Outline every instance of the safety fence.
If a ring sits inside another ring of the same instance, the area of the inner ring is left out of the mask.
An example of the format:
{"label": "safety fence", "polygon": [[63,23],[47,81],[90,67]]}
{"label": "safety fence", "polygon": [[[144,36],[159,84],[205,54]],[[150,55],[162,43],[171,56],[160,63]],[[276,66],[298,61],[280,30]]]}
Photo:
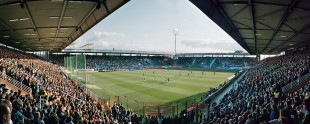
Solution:
{"label": "safety fence", "polygon": [[7,75],[0,74],[0,78],[1,78],[5,80],[9,83],[22,90],[26,92],[31,95],[32,93],[32,89],[28,86],[19,81],[18,81],[15,79]]}
{"label": "safety fence", "polygon": [[303,76],[292,82],[288,84],[282,88],[282,92],[286,94],[287,93],[292,91],[296,89],[298,89],[298,87],[300,87],[305,84],[308,84],[310,79],[310,73],[308,73]]}

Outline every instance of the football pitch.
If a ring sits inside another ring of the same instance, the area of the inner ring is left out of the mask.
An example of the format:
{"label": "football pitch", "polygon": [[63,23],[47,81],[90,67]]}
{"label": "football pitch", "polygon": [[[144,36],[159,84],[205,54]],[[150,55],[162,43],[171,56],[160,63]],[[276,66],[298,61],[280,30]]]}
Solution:
{"label": "football pitch", "polygon": [[[88,72],[87,74],[95,78],[95,83],[89,83],[89,85],[94,85],[98,88],[89,88],[98,95],[106,99],[113,96],[119,96],[120,102],[124,106],[137,111],[142,111],[142,104],[147,103],[155,103],[160,102],[164,103],[171,102],[178,102],[186,100],[193,100],[194,98],[198,101],[200,101],[201,97],[206,94],[206,92],[213,88],[217,87],[225,81],[227,81],[227,78],[235,74],[240,70],[201,69],[181,68],[176,69],[150,69],[130,71],[99,72]],[[185,106],[183,102],[183,107]]]}

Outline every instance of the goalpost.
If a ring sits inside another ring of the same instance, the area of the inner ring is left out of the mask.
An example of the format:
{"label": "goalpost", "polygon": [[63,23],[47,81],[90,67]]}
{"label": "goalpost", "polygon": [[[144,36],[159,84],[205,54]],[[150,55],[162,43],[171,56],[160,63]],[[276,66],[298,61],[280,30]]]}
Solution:
{"label": "goalpost", "polygon": [[88,70],[86,66],[86,55],[79,55],[71,56],[71,55],[64,58],[65,61],[64,62],[65,68],[70,76],[74,79],[80,83],[85,85],[85,86],[89,85],[93,85],[97,84],[94,82],[96,81],[95,76],[90,75],[86,73]]}

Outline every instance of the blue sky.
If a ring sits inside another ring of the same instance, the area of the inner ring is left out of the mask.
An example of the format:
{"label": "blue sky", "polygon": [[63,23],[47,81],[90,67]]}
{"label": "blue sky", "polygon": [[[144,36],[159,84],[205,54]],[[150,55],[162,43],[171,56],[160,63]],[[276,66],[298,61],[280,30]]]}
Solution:
{"label": "blue sky", "polygon": [[236,50],[244,50],[243,48],[219,27],[188,0],[132,0],[117,10],[100,22],[95,26],[74,42],[76,47],[77,48],[88,43],[94,43],[94,49],[102,49],[111,50],[114,48],[117,50],[134,50],[141,51],[174,52],[174,40],[173,29],[176,28],[179,30],[179,35],[177,35],[177,53],[190,53],[213,52],[233,52]]}

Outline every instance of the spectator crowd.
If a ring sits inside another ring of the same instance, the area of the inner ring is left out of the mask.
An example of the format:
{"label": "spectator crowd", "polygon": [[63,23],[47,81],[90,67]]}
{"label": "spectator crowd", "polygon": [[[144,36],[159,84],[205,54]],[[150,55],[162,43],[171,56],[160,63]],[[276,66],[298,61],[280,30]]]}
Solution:
{"label": "spectator crowd", "polygon": [[309,73],[310,57],[309,51],[300,51],[285,55],[266,59],[260,62],[258,66],[248,71],[245,77],[240,81],[221,99],[219,103],[212,103],[208,123],[217,123],[222,124],[226,123],[237,124],[276,123],[295,124],[301,123],[304,124],[309,123],[310,116],[307,116],[310,106],[310,99],[305,97],[309,97],[310,89],[309,83],[305,86],[295,92],[287,93],[282,93],[282,87],[292,82]]}
{"label": "spectator crowd", "polygon": [[227,69],[232,68],[242,68],[246,66],[252,66],[256,65],[256,60],[255,58],[245,57],[179,57],[177,61],[176,62],[177,65],[182,66],[198,66],[216,68],[223,68]]}
{"label": "spectator crowd", "polygon": [[[0,99],[6,102],[1,102],[0,108],[1,110],[1,114],[7,114],[11,115],[11,120],[7,117],[1,116],[1,121],[6,124],[8,120],[15,124],[20,123],[31,123],[40,124],[49,123],[54,124],[57,122],[61,124],[70,123],[114,123],[129,121],[128,118],[130,114],[133,121],[137,115],[131,111],[127,110],[121,105],[114,105],[109,108],[105,108],[104,106],[97,103],[90,97],[86,95],[84,87],[73,80],[64,72],[61,66],[44,61],[31,55],[6,48],[0,46],[0,68],[1,74],[9,76],[21,82],[30,87],[31,87],[32,91],[31,95],[21,95],[21,92],[17,92],[9,91],[5,86],[1,86]],[[8,111],[5,107],[9,107]]]}
{"label": "spectator crowd", "polygon": [[[62,124],[73,123],[79,124],[116,123],[142,123],[147,124],[160,123],[167,123],[184,124],[193,123],[195,112],[191,111],[183,110],[179,116],[167,117],[160,115],[145,115],[138,117],[138,114],[126,109],[122,104],[114,104],[109,107],[100,104],[85,93],[85,87],[69,77],[63,70],[62,66],[48,62],[40,58],[21,52],[2,47],[0,47],[0,67],[1,75],[9,76],[31,88],[32,92],[28,95],[22,95],[21,91],[17,91],[10,90],[4,85],[0,85],[0,123],[7,123],[54,124],[58,123]],[[212,104],[206,123],[227,124],[241,124],[272,123],[305,124],[310,123],[310,117],[309,113],[310,107],[310,98],[309,100],[310,86],[308,82],[305,86],[295,91],[287,93],[282,92],[282,87],[302,77],[309,73],[310,65],[310,52],[306,50],[304,51],[299,51],[276,57],[266,59],[262,61],[254,68],[249,70],[244,77],[217,103]],[[129,67],[155,65],[166,65],[171,62],[164,57],[155,58],[147,57],[109,57],[87,56],[87,67],[96,67],[99,65],[106,65],[112,67]],[[230,61],[237,64],[243,64],[238,60],[234,61],[228,59],[219,61],[219,63],[224,63]],[[206,64],[212,61],[205,60]],[[253,61],[245,59],[243,63],[247,61]],[[202,113],[198,116],[202,119]]]}

